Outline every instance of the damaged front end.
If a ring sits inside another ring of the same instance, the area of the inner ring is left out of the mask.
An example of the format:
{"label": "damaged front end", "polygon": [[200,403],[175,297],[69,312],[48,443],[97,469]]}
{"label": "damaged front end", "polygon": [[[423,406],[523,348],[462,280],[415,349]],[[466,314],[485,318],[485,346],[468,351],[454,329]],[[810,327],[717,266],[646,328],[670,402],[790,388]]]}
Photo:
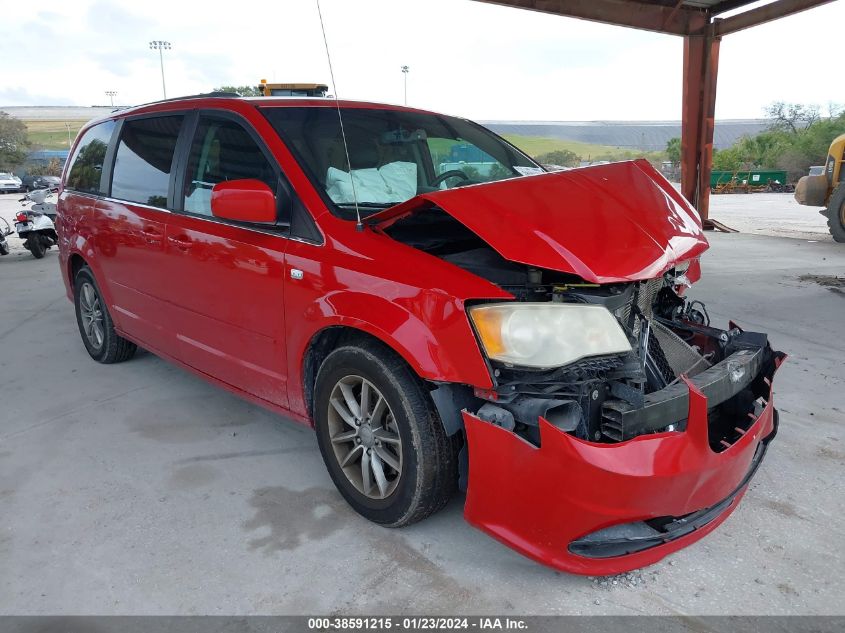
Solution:
{"label": "damaged front end", "polygon": [[491,361],[496,386],[487,392],[474,391],[484,402],[462,412],[468,447],[467,521],[535,560],[570,572],[596,574],[618,573],[653,562],[712,531],[736,506],[776,432],[777,414],[772,403],[772,378],[784,355],[771,349],[765,334],[744,331],[732,323],[727,330],[712,327],[703,304],[686,300],[677,294],[677,272],[673,270],[660,279],[612,286],[553,286],[547,289],[552,301],[605,306],[615,317],[631,343],[631,352],[584,358],[561,368],[529,369]]}
{"label": "damaged front end", "polygon": [[[633,162],[513,180],[418,197],[375,218],[382,232],[394,239],[462,268],[510,293],[513,301],[468,301],[468,316],[489,364],[494,387],[470,390],[453,385],[435,390],[434,397],[445,423],[454,432],[462,426],[466,437],[462,483],[467,489],[465,516],[470,523],[535,560],[569,572],[592,574],[618,573],[651,563],[711,532],[736,507],[777,429],[777,415],[772,402],[772,378],[786,355],[771,349],[766,334],[744,331],[732,322],[724,329],[713,326],[703,303],[685,298],[686,289],[700,276],[699,255],[708,247],[694,210],[647,163]],[[613,184],[625,183],[637,195],[620,196]],[[462,410],[460,418],[447,410],[450,402]],[[472,212],[481,205],[487,214]]]}

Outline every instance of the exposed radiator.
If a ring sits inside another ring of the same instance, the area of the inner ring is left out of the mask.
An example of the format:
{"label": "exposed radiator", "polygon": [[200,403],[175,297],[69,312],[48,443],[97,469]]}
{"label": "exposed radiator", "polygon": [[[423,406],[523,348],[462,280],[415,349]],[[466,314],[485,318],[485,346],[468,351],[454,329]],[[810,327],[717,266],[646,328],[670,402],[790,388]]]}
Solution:
{"label": "exposed radiator", "polygon": [[666,360],[676,376],[686,373],[688,376],[693,376],[709,368],[711,364],[670,329],[652,318],[651,323],[651,330],[658,342]]}

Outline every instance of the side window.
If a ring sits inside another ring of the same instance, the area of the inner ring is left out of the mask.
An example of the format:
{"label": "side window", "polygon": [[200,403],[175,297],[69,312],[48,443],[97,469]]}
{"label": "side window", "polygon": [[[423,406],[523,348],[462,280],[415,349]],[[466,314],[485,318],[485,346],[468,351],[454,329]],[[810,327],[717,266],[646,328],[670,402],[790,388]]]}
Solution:
{"label": "side window", "polygon": [[211,193],[214,185],[226,181],[242,179],[257,179],[267,184],[275,194],[277,190],[278,180],[275,171],[257,144],[246,130],[239,123],[229,120],[201,115],[193,141],[186,171],[184,195],[184,212],[189,213],[211,216]]}
{"label": "side window", "polygon": [[70,167],[65,185],[65,189],[97,194],[101,193],[100,186],[103,165],[106,153],[115,125],[115,121],[107,121],[94,126],[86,131],[76,148],[70,160]]}
{"label": "side window", "polygon": [[166,207],[172,162],[179,132],[183,119],[181,114],[131,120],[126,120],[123,125],[116,154],[112,180],[111,196],[118,199],[164,208]]}

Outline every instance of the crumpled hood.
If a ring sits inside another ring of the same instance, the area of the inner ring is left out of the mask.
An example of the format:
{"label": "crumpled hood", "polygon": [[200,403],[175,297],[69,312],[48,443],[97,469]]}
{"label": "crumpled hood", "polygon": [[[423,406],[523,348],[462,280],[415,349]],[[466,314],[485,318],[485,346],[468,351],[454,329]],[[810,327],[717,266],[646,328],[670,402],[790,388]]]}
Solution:
{"label": "crumpled hood", "polygon": [[385,228],[401,218],[435,205],[470,229],[508,260],[532,266],[571,273],[595,284],[650,279],[661,275],[677,263],[701,255],[708,247],[697,212],[646,160],[635,160],[469,186],[423,194],[369,217],[366,223]]}

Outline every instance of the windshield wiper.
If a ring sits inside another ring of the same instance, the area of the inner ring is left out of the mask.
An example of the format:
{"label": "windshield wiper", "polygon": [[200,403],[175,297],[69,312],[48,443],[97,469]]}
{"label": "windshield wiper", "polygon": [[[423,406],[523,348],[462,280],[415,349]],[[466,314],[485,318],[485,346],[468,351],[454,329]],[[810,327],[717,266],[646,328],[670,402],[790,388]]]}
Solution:
{"label": "windshield wiper", "polygon": [[[358,202],[357,206],[361,208],[374,209],[385,209],[399,204],[403,201],[397,201],[393,202],[384,203],[376,202]],[[346,209],[354,209],[357,205],[354,203],[335,203],[338,207]]]}

